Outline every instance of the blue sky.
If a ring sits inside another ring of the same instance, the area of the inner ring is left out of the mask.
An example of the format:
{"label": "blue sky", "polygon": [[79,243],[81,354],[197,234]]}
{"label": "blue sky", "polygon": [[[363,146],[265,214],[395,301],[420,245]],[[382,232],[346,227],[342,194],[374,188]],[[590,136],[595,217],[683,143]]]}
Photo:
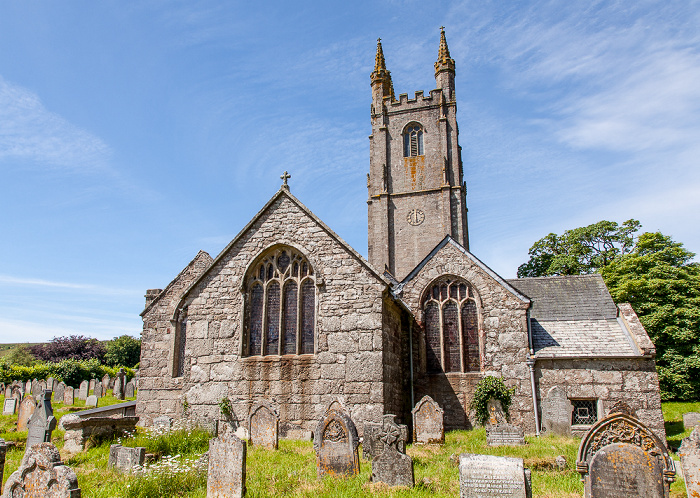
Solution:
{"label": "blue sky", "polygon": [[458,118],[468,192],[471,252],[503,276],[513,278],[533,242],[545,235],[598,221],[640,219],[645,230],[659,230],[700,253],[700,5],[697,1],[575,2],[452,2],[380,1],[333,2],[59,1],[0,2],[0,342],[34,342],[74,333],[106,339],[123,334],[139,335],[145,289],[164,287],[202,249],[215,256],[280,187],[279,174],[288,169],[293,193],[361,254],[367,255],[366,198],[371,73],[377,37],[381,38],[397,94],[433,89],[440,26],[445,25],[450,52],[457,65]]}

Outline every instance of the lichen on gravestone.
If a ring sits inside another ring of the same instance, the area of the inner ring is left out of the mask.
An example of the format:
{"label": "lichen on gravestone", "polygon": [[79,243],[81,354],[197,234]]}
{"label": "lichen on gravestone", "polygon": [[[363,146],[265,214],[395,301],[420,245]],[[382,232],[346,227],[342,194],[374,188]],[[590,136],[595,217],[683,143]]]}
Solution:
{"label": "lichen on gravestone", "polygon": [[211,439],[209,443],[209,456],[207,480],[207,498],[242,498],[246,492],[246,443],[234,435],[231,431],[226,430],[216,438]]}
{"label": "lichen on gravestone", "polygon": [[348,415],[341,412],[331,411],[320,420],[314,432],[314,446],[317,462],[317,476],[320,478],[327,475],[350,477],[359,474],[359,456],[358,451],[359,439],[355,425]]}
{"label": "lichen on gravestone", "polygon": [[42,443],[27,449],[18,470],[11,474],[5,484],[3,498],[12,498],[16,497],[29,498],[80,498],[81,494],[76,474],[71,468],[66,466],[61,462],[59,453],[56,447],[50,443]]}
{"label": "lichen on gravestone", "polygon": [[414,468],[412,458],[399,449],[400,442],[405,436],[401,428],[395,421],[396,415],[384,415],[380,432],[378,438],[381,442],[383,447],[381,453],[372,460],[372,471],[371,478],[372,482],[382,482],[390,486],[401,486],[414,487]]}
{"label": "lichen on gravestone", "polygon": [[37,444],[47,442],[51,442],[51,436],[53,431],[56,427],[57,422],[53,414],[53,409],[51,403],[51,391],[46,390],[40,395],[38,405],[28,423],[28,435],[26,445],[28,449]]}

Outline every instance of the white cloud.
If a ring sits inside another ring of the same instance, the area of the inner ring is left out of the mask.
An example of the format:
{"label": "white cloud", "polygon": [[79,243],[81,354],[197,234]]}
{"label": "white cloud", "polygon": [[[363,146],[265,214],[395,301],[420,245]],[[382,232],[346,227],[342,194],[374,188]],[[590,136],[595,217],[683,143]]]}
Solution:
{"label": "white cloud", "polygon": [[44,288],[67,289],[78,291],[83,291],[91,293],[96,293],[106,295],[117,295],[132,296],[141,292],[131,289],[125,289],[105,287],[91,284],[80,284],[68,282],[59,282],[33,278],[15,277],[7,275],[0,275],[0,284],[5,284],[17,286],[23,286]]}

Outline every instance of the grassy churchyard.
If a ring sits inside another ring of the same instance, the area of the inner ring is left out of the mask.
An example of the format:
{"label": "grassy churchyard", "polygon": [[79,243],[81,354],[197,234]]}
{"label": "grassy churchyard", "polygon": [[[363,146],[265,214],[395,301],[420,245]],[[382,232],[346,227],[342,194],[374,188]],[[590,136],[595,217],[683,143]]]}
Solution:
{"label": "grassy churchyard", "polygon": [[[409,446],[406,451],[414,460],[416,487],[412,489],[388,487],[370,483],[371,463],[361,459],[361,475],[350,479],[316,479],[315,455],[311,442],[281,440],[278,452],[255,447],[248,447],[246,484],[250,498],[279,496],[338,497],[459,497],[459,474],[457,464],[459,453],[476,453],[523,458],[526,467],[532,470],[533,497],[582,497],[583,487],[575,467],[579,439],[550,436],[538,438],[526,437],[527,445],[518,447],[487,447],[485,430],[458,431],[447,433],[445,446]],[[53,442],[61,451],[63,461],[76,471],[83,498],[134,497],[206,497],[206,462],[199,459],[208,449],[209,434],[202,430],[177,430],[161,433],[140,429],[136,435],[115,441],[96,441],[94,446],[81,453],[70,455],[63,451],[63,432],[58,430],[53,433]],[[127,475],[107,468],[109,444],[119,442],[125,446],[142,446],[158,458],[142,470]],[[3,481],[18,467],[23,454],[27,432],[14,431],[15,416],[0,416],[0,437],[18,444],[8,450]],[[664,403],[664,410],[669,444],[675,449],[691,431],[682,429],[682,413],[689,411],[700,411],[700,403]],[[53,404],[56,418],[84,408],[84,401],[76,400],[76,406],[64,407],[62,403]],[[684,483],[680,480],[672,485],[671,497],[686,498]],[[554,462],[557,455],[565,455],[567,462],[566,470],[558,470]],[[119,403],[115,397],[100,398],[100,406]]]}

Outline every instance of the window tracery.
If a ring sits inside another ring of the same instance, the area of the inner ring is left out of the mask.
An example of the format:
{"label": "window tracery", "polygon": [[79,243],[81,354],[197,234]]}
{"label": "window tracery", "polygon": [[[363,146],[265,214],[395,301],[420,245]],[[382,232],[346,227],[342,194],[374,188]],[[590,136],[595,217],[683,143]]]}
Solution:
{"label": "window tracery", "polygon": [[417,123],[411,123],[405,128],[403,136],[404,138],[404,157],[408,157],[424,155],[423,140],[423,129],[421,125]]}

